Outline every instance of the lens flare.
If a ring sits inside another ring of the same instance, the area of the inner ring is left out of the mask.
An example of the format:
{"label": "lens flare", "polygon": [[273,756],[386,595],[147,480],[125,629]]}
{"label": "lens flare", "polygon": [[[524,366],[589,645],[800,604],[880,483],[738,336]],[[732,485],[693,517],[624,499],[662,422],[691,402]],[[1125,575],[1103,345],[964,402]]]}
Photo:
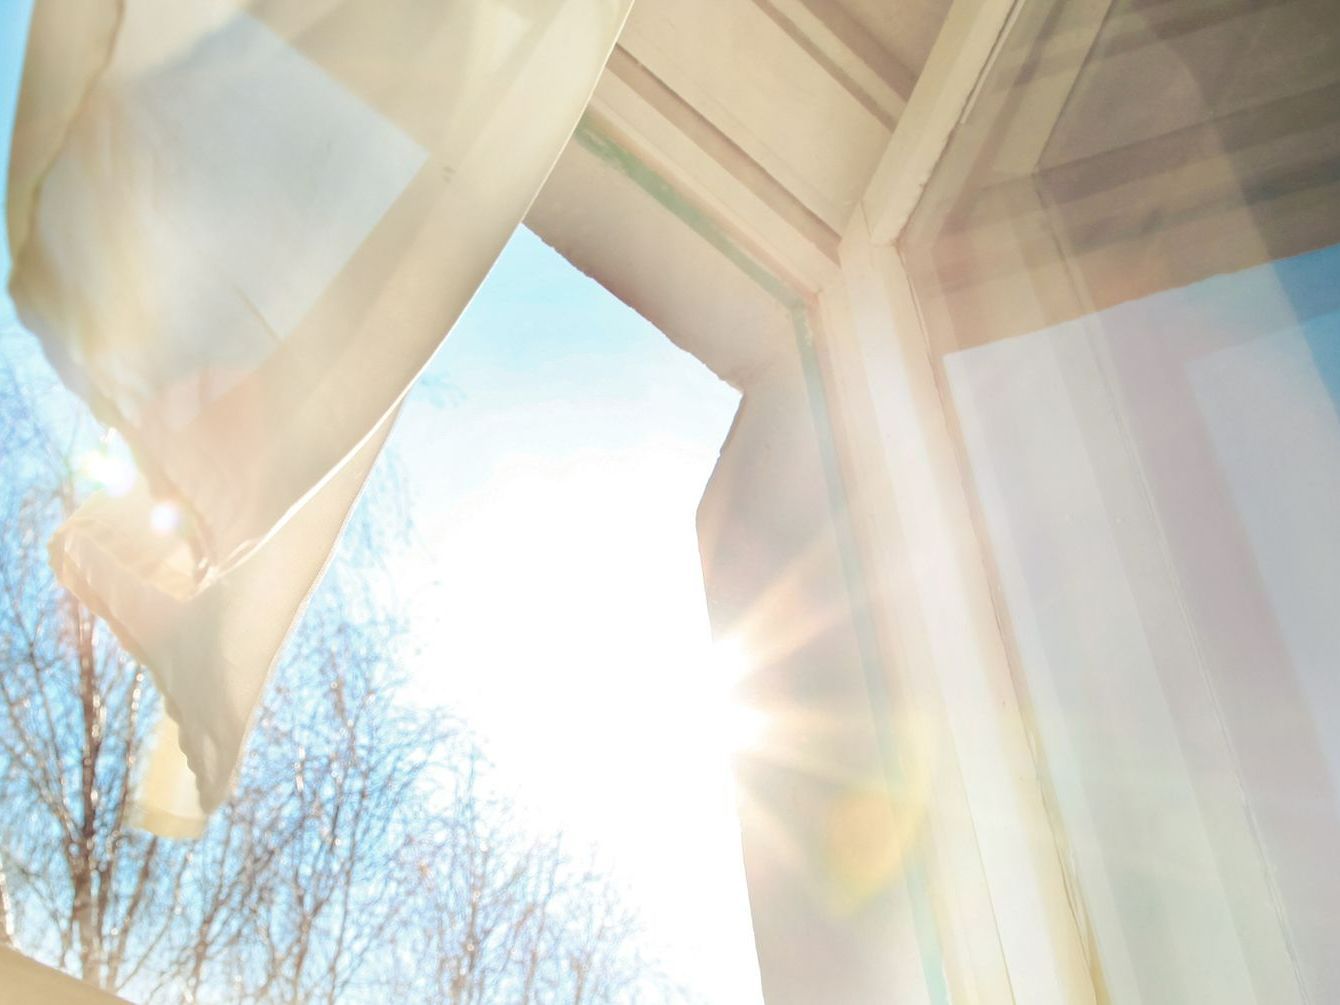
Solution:
{"label": "lens flare", "polygon": [[180,525],[181,519],[180,509],[175,503],[168,501],[159,501],[152,507],[149,518],[150,526],[154,533],[162,536],[166,536],[176,531]]}
{"label": "lens flare", "polygon": [[79,462],[79,472],[99,489],[110,495],[119,497],[128,494],[136,482],[137,470],[126,443],[113,431],[109,431],[103,438],[99,449],[84,455]]}
{"label": "lens flare", "polygon": [[741,685],[754,670],[753,660],[746,646],[738,639],[731,638],[715,642],[708,654],[712,677],[712,689],[716,695],[714,716],[718,742],[726,752],[733,755],[756,750],[761,746],[768,730],[768,718],[763,711],[752,706],[741,693]]}
{"label": "lens flare", "polygon": [[723,688],[733,689],[748,676],[752,668],[752,662],[744,644],[737,638],[728,638],[714,643],[709,653],[713,671],[721,682]]}

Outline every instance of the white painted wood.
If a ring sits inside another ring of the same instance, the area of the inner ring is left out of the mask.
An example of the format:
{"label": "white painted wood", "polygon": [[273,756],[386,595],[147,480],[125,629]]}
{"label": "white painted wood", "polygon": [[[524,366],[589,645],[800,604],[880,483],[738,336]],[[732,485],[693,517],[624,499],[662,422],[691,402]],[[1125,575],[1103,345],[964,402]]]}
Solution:
{"label": "white painted wood", "polygon": [[924,66],[952,0],[804,0],[808,5],[823,11],[837,7],[854,23],[868,32],[876,42],[915,74]]}
{"label": "white painted wood", "polygon": [[889,139],[885,126],[757,6],[747,0],[679,0],[673,3],[636,4],[620,43],[639,61],[717,127],[833,229],[842,231]]}
{"label": "white painted wood", "polygon": [[582,272],[590,276],[728,382],[738,387],[795,343],[792,321],[782,305],[672,212],[659,204],[630,177],[576,141],[566,148],[527,215],[525,223]]}
{"label": "white painted wood", "polygon": [[976,87],[987,69],[996,46],[1015,9],[1017,0],[955,0],[914,90],[873,175],[862,203],[871,239],[878,245],[895,241],[910,216],[954,130],[971,103]]}
{"label": "white painted wood", "polygon": [[723,137],[703,137],[702,132],[716,129],[704,120],[684,122],[697,113],[684,105],[683,115],[672,118],[616,72],[613,63],[598,85],[589,111],[611,134],[616,135],[651,169],[757,251],[800,289],[816,290],[836,272],[837,235],[778,187],[781,195],[793,205],[778,207],[778,201],[757,176],[761,170]]}
{"label": "white painted wood", "polygon": [[909,84],[914,84],[915,78],[907,71],[908,80],[902,84],[902,91],[857,51],[806,0],[755,0],[758,4],[769,6],[805,37],[810,45],[856,86],[873,100],[885,115],[894,121],[902,113],[910,93]]}
{"label": "white painted wood", "polygon": [[927,634],[929,660],[919,669],[931,674],[942,698],[947,727],[960,770],[1014,1002],[1030,1005],[1095,1002],[1094,983],[1065,886],[1063,870],[1013,684],[986,571],[927,346],[906,276],[893,248],[873,244],[859,215],[843,244],[842,259],[858,363],[865,371],[874,422],[873,428],[847,431],[852,438],[869,437],[879,446],[895,494],[893,518],[907,549],[899,558],[909,578],[906,594]]}
{"label": "white painted wood", "polygon": [[9,948],[0,946],[0,1005],[108,1005],[129,1005],[122,999],[101,991],[70,976],[46,966]]}
{"label": "white painted wood", "polygon": [[934,913],[934,946],[919,932],[917,942],[890,947],[901,958],[913,952],[938,952],[952,1003],[1009,1001],[1009,984],[959,763],[949,730],[944,698],[934,675],[926,671],[934,657],[906,558],[913,550],[894,514],[895,492],[881,442],[870,433],[877,428],[875,405],[853,323],[845,284],[840,277],[819,296],[819,329],[816,340],[839,441],[853,534],[862,557],[894,709],[894,735],[903,772],[927,798],[913,810],[923,817],[919,845],[908,851],[908,869],[921,868]]}

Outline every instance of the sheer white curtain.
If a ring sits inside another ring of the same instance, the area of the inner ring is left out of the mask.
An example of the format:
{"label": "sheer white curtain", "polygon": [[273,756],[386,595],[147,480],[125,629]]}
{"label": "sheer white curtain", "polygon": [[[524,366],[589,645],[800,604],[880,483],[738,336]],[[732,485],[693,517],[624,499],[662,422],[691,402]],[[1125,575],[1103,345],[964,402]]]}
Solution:
{"label": "sheer white curtain", "polygon": [[39,0],[34,15],[15,130],[7,219],[14,259],[11,292],[25,326],[38,335],[65,379],[131,445],[144,479],[126,494],[94,496],[54,537],[51,557],[59,575],[151,669],[171,717],[141,795],[144,823],[166,833],[193,834],[227,793],[257,701],[283,639],[316,580],[389,430],[399,400],[456,319],[523,215],[579,118],[632,0],[622,0]]}
{"label": "sheer white curtain", "polygon": [[1037,729],[1038,747],[1113,1002],[1299,1003],[1340,1001],[1340,957],[1334,952],[1340,880],[1332,864],[1340,833],[1340,674],[1340,538],[1335,529],[1340,466],[1340,244],[1136,299],[1033,333],[947,355],[947,374]]}

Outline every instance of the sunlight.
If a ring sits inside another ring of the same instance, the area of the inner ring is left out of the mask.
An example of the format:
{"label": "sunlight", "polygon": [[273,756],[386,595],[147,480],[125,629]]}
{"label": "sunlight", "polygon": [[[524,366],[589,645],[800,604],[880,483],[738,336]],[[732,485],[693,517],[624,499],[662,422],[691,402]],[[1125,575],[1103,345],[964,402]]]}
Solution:
{"label": "sunlight", "polygon": [[728,638],[717,641],[712,645],[710,659],[713,671],[732,688],[737,687],[751,672],[754,663],[744,643],[737,638]]}
{"label": "sunlight", "polygon": [[[434,623],[431,662],[440,671],[421,675],[479,734],[502,779],[537,833],[557,829],[599,850],[657,913],[656,927],[670,954],[701,973],[746,971],[737,994],[749,1001],[752,948],[742,879],[731,758],[763,741],[765,716],[739,701],[739,686],[752,669],[747,651],[735,641],[711,643],[692,521],[695,492],[712,460],[664,444],[637,450],[590,452],[568,459],[513,456],[501,463],[485,485],[457,505],[429,550],[437,557],[439,582],[425,597]],[[703,930],[702,904],[733,902],[716,932]]]}
{"label": "sunlight", "polygon": [[137,480],[137,469],[125,441],[112,429],[103,436],[98,450],[90,452],[81,457],[78,466],[79,473],[99,489],[112,496],[123,496],[130,492]]}
{"label": "sunlight", "polygon": [[395,571],[420,650],[413,673],[422,702],[447,708],[477,736],[493,766],[491,781],[507,790],[519,826],[540,835],[562,832],[572,848],[589,848],[627,891],[667,968],[714,1005],[747,1005],[761,1001],[743,865],[731,761],[764,740],[764,717],[739,699],[758,655],[737,640],[712,641],[694,516],[738,403],[738,394],[524,230],[517,235],[402,414],[394,437],[415,499],[416,548]]}
{"label": "sunlight", "polygon": [[180,525],[181,519],[180,509],[176,504],[169,501],[159,501],[153,506],[150,512],[150,526],[154,533],[164,537],[176,531]]}
{"label": "sunlight", "polygon": [[715,741],[722,753],[729,757],[760,750],[764,744],[769,725],[766,713],[750,704],[742,693],[742,685],[755,669],[755,662],[744,643],[736,637],[714,642],[705,657],[711,677],[709,682],[711,693],[706,699],[704,713],[716,724]]}
{"label": "sunlight", "polygon": [[733,644],[710,644],[690,524],[678,536],[646,533],[646,528],[673,524],[683,510],[674,499],[685,462],[665,453],[628,451],[558,463],[543,461],[505,466],[485,490],[458,511],[440,546],[448,565],[472,571],[470,578],[442,584],[449,597],[438,636],[455,666],[474,667],[467,697],[471,715],[491,739],[501,765],[526,778],[544,777],[542,802],[552,811],[579,806],[609,827],[609,791],[660,790],[688,794],[734,743],[727,735],[748,739],[750,719],[731,710],[735,687],[747,669],[743,653]]}
{"label": "sunlight", "polygon": [[726,706],[724,718],[723,741],[726,748],[733,754],[747,753],[760,748],[763,744],[768,733],[769,721],[764,711],[737,704]]}

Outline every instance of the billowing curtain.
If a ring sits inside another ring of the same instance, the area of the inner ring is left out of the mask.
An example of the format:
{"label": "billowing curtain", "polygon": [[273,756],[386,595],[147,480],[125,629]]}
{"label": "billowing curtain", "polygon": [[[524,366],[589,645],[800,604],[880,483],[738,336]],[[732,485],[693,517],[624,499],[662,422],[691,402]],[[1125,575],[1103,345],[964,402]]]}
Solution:
{"label": "billowing curtain", "polygon": [[582,112],[632,0],[37,0],[25,66],[9,178],[8,225],[14,264],[10,288],[17,310],[64,378],[130,445],[143,477],[125,491],[91,497],[50,543],[55,572],[150,669],[169,713],[141,790],[141,822],[165,834],[191,835],[227,795],[266,678],[289,629],[316,582],[390,428],[398,403],[464,307],[523,215]]}

